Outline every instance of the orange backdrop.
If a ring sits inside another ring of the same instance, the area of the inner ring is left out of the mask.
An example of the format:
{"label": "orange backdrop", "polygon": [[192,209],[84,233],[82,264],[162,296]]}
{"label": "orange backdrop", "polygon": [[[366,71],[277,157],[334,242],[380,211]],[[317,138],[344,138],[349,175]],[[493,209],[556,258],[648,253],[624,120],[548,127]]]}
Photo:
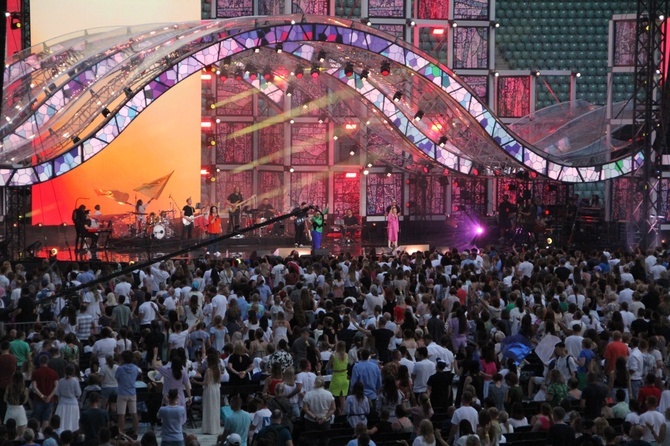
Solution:
{"label": "orange backdrop", "polygon": [[[131,204],[141,198],[146,202],[148,198],[132,190],[143,184],[157,179],[174,171],[160,198],[149,205],[148,211],[170,210],[170,193],[176,201],[175,207],[180,209],[190,195],[195,203],[200,201],[200,162],[201,80],[197,73],[165,93],[145,110],[106,148],[87,162],[67,174],[32,188],[32,210],[33,224],[41,223],[49,225],[71,222],[71,215],[78,197],[88,197],[78,202],[91,209],[97,204],[101,205],[103,214],[119,214],[135,210],[132,206],[118,204],[110,199],[97,196],[94,189],[117,190],[128,193]],[[101,0],[94,2],[87,0],[60,0],[56,6],[51,0],[31,0],[31,30],[34,44],[77,30],[105,26],[195,20],[200,20],[200,0]]]}

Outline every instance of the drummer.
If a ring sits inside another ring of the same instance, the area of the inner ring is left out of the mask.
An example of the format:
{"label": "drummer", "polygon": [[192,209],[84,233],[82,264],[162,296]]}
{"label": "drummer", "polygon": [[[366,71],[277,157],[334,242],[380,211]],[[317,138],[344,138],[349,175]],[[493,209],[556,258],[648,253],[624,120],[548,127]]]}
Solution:
{"label": "drummer", "polygon": [[268,198],[264,198],[258,208],[260,218],[269,219],[273,218],[275,216],[276,212],[275,208],[270,203]]}

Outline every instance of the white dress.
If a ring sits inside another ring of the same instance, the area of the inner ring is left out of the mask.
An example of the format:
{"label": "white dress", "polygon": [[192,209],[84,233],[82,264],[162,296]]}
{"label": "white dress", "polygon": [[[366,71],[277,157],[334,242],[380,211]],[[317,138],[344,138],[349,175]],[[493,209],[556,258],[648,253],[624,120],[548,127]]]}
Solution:
{"label": "white dress", "polygon": [[[220,400],[220,383],[212,383],[210,382],[204,386],[203,393],[203,413],[202,430],[203,434],[219,435],[221,433],[220,412],[221,407]],[[206,380],[209,378],[210,373],[208,370]]]}
{"label": "white dress", "polygon": [[7,408],[4,420],[5,425],[9,419],[14,419],[16,422],[16,426],[27,426],[27,417],[24,405],[8,405]]}

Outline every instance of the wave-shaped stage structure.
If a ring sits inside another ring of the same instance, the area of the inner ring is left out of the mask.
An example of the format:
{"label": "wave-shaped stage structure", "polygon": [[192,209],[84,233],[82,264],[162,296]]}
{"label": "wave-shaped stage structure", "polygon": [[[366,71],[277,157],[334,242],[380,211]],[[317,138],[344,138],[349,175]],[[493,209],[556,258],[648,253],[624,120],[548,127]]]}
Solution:
{"label": "wave-shaped stage structure", "polygon": [[0,186],[26,186],[43,182],[72,170],[103,150],[143,111],[168,90],[186,78],[216,64],[233,66],[254,62],[271,70],[270,82],[261,76],[249,84],[277,104],[286,99],[287,88],[294,80],[296,66],[303,66],[308,73],[313,70],[325,84],[323,101],[328,104],[339,101],[366,119],[372,131],[381,133],[406,152],[460,174],[479,175],[527,170],[559,182],[598,182],[633,172],[644,162],[642,153],[624,149],[626,142],[612,142],[601,119],[605,110],[580,101],[544,109],[507,127],[451,70],[406,42],[358,22],[325,16],[291,15],[148,25],[87,30],[32,47],[7,59],[4,79],[3,118],[0,124]]}

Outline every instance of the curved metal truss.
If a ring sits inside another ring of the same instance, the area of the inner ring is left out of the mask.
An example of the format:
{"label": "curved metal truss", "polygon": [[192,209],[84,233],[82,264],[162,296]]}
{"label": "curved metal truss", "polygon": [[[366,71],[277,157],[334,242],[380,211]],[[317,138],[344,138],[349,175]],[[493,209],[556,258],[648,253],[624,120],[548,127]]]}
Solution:
{"label": "curved metal truss", "polygon": [[[1,125],[0,185],[23,186],[45,181],[68,172],[101,151],[127,127],[137,115],[173,86],[204,68],[251,52],[260,65],[267,63],[266,48],[281,54],[283,64],[273,63],[272,71],[278,81],[274,94],[282,96],[293,77],[285,68],[297,58],[307,73],[324,74],[337,81],[342,91],[352,91],[376,109],[379,122],[389,127],[406,142],[405,149],[462,174],[487,175],[495,169],[511,172],[526,168],[554,180],[569,182],[599,181],[630,173],[643,163],[641,152],[596,165],[575,165],[550,159],[540,150],[524,141],[502,124],[476,95],[447,68],[407,43],[362,24],[343,19],[318,16],[293,15],[274,17],[252,17],[121,29],[73,37],[56,47],[41,46],[31,48],[11,60],[5,76],[5,121]],[[385,62],[389,64],[389,74],[383,75],[379,67]],[[347,75],[344,68],[351,62],[356,74]]]}

